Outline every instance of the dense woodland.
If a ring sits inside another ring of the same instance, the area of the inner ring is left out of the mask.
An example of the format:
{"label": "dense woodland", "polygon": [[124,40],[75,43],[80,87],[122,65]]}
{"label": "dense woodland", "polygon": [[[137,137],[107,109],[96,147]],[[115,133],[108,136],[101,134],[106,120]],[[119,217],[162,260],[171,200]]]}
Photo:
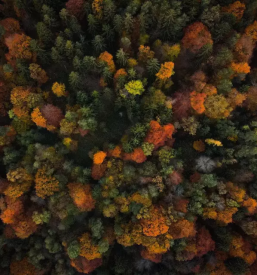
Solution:
{"label": "dense woodland", "polygon": [[257,275],[257,0],[1,0],[0,5],[0,275],[71,275],[82,274],[105,275]]}

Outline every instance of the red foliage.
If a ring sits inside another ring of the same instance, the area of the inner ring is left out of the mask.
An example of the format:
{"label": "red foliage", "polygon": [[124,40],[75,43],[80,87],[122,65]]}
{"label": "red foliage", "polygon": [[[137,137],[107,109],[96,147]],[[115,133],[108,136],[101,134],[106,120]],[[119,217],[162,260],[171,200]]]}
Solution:
{"label": "red foliage", "polygon": [[173,185],[177,185],[181,183],[183,180],[182,174],[177,171],[174,171],[173,173],[169,175],[169,179],[170,181]]}
{"label": "red foliage", "polygon": [[15,33],[20,32],[20,25],[18,21],[13,18],[6,18],[0,21],[0,25],[4,27],[5,31],[4,38],[8,37],[10,35]]}
{"label": "red foliage", "polygon": [[193,82],[194,88],[197,92],[201,92],[204,88],[206,84],[207,80],[206,76],[203,71],[198,71],[194,73],[190,78],[191,81]]}
{"label": "red foliage", "polygon": [[190,181],[193,183],[195,183],[199,181],[201,177],[201,175],[197,172],[194,173],[194,174],[190,176]]}
{"label": "red foliage", "polygon": [[187,213],[187,208],[189,201],[190,200],[184,199],[180,199],[176,201],[175,200],[174,208],[175,210],[183,213]]}
{"label": "red foliage", "polygon": [[17,238],[17,235],[16,237],[15,232],[11,225],[6,225],[4,229],[4,236],[8,239],[12,239]]}
{"label": "red foliage", "polygon": [[61,109],[51,104],[46,104],[48,105],[44,105],[41,109],[41,112],[44,118],[46,119],[47,123],[48,124],[57,127],[59,127],[61,121],[64,117],[63,113],[62,113]]}
{"label": "red foliage", "polygon": [[66,8],[70,14],[78,18],[79,19],[81,19],[83,17],[84,13],[84,8],[83,8],[85,1],[83,0],[69,0],[66,4]]}
{"label": "red foliage", "polygon": [[10,267],[10,275],[38,275],[39,273],[35,267],[26,259],[28,258],[25,258],[19,261],[12,261]]}
{"label": "red foliage", "polygon": [[198,230],[198,232],[196,238],[197,256],[200,257],[201,257],[210,251],[214,251],[215,247],[215,243],[212,239],[210,234],[208,230],[203,227]]}
{"label": "red foliage", "polygon": [[79,272],[87,274],[91,272],[97,268],[102,265],[102,259],[95,259],[90,261],[83,257],[80,256],[75,259],[71,261],[71,265]]}
{"label": "red foliage", "polygon": [[254,113],[256,112],[257,104],[257,87],[253,86],[251,87],[250,87],[247,94],[246,105],[249,110]]}
{"label": "red foliage", "polygon": [[249,61],[251,58],[253,53],[254,45],[252,40],[251,37],[247,36],[248,35],[243,35],[238,41],[236,45],[235,46],[235,55],[236,59],[240,62],[249,62]]}
{"label": "red foliage", "polygon": [[0,116],[5,116],[7,113],[7,107],[6,107],[10,97],[9,89],[8,88],[5,84],[4,82],[0,81]]}
{"label": "red foliage", "polygon": [[107,166],[106,162],[103,163],[98,165],[97,164],[93,164],[92,168],[91,175],[94,180],[99,180],[104,176]]}
{"label": "red foliage", "polygon": [[8,187],[9,183],[6,179],[0,178],[0,193],[3,193],[7,187]]}
{"label": "red foliage", "polygon": [[158,149],[159,147],[164,145],[167,140],[172,138],[172,135],[175,129],[173,125],[171,124],[167,124],[169,125],[162,126],[156,121],[151,121],[150,124],[150,129],[144,141],[153,144],[155,147],[155,149]]}
{"label": "red foliage", "polygon": [[189,92],[184,92],[180,91],[182,92],[177,92],[174,94],[173,111],[174,115],[176,119],[181,119],[189,116],[189,112],[191,108],[190,97],[190,96]]}
{"label": "red foliage", "polygon": [[185,34],[182,40],[182,43],[183,47],[195,53],[203,47],[204,45],[209,44],[213,44],[213,41],[210,32],[209,32],[207,27],[200,22],[195,22],[186,28]]}
{"label": "red foliage", "polygon": [[10,60],[12,57],[18,59],[31,59],[32,57],[32,53],[29,48],[31,38],[27,36],[24,34],[18,34],[16,33],[10,36],[5,39],[5,43],[9,50],[9,52],[6,56],[7,60]]}
{"label": "red foliage", "polygon": [[79,128],[80,135],[83,137],[89,133],[89,130],[84,130],[81,128]]}

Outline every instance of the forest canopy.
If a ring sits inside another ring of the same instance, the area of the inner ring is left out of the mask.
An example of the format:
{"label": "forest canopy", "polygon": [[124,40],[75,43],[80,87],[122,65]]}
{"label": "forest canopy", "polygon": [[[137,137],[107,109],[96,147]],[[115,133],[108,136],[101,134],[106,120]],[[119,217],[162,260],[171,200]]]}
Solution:
{"label": "forest canopy", "polygon": [[81,274],[104,275],[257,275],[257,0],[1,0],[0,5],[0,275],[72,275]]}

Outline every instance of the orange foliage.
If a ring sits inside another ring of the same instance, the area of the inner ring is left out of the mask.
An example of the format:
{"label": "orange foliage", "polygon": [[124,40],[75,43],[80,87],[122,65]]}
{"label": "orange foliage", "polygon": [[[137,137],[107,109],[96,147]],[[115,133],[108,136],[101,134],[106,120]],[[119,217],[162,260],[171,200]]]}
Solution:
{"label": "orange foliage", "polygon": [[27,258],[23,258],[22,260],[18,261],[16,260],[11,262],[10,269],[10,275],[37,275],[38,273],[38,272],[34,266],[30,263],[29,263]]}
{"label": "orange foliage", "polygon": [[172,239],[186,238],[195,236],[196,232],[194,223],[183,219],[171,224],[169,230],[169,234],[174,238]]}
{"label": "orange foliage", "polygon": [[246,192],[246,191],[233,184],[232,182],[228,182],[226,185],[227,187],[227,189],[232,199],[233,199],[239,203],[243,202]]}
{"label": "orange foliage", "polygon": [[20,218],[19,216],[19,221],[16,223],[12,225],[12,226],[15,231],[16,236],[21,239],[23,239],[27,238],[37,230],[37,226],[32,219],[32,217],[30,216],[21,216]]}
{"label": "orange foliage", "polygon": [[163,127],[156,121],[151,121],[150,124],[150,129],[145,139],[145,143],[146,142],[154,144],[155,148],[156,149],[160,148],[159,147],[164,145],[167,140],[172,138],[172,135],[175,129],[173,125],[171,124],[166,125]]}
{"label": "orange foliage", "polygon": [[120,68],[122,69],[117,70],[114,76],[115,81],[116,80],[120,77],[122,76],[126,76],[127,74],[126,70],[124,68]]}
{"label": "orange foliage", "polygon": [[35,176],[35,187],[37,196],[42,198],[44,199],[45,197],[53,195],[55,191],[56,192],[59,191],[59,183],[57,179],[51,176],[48,176],[45,168],[41,168],[43,169],[38,169],[38,170]]}
{"label": "orange foliage", "polygon": [[203,212],[203,215],[204,219],[212,219],[216,220],[218,215],[215,209],[213,208],[205,208]]}
{"label": "orange foliage", "polygon": [[234,61],[231,65],[232,70],[237,74],[248,74],[250,72],[251,68],[248,64],[247,62],[235,63]]}
{"label": "orange foliage", "polygon": [[217,94],[217,90],[215,86],[208,84],[206,84],[203,89],[202,91],[205,95],[206,93],[206,96],[209,96]]}
{"label": "orange foliage", "polygon": [[106,83],[103,77],[101,77],[99,83],[100,86],[104,88],[105,87],[108,85],[107,81]]}
{"label": "orange foliage", "polygon": [[95,208],[95,201],[92,196],[91,192],[91,188],[89,184],[83,185],[85,184],[77,183],[69,183],[68,186],[70,195],[72,198],[76,206],[82,211],[90,211]]}
{"label": "orange foliage", "polygon": [[11,98],[10,96],[11,102],[12,104],[18,106],[24,106],[24,102],[25,104],[28,100],[30,93],[29,89],[25,88],[27,87],[18,86],[14,88],[13,88],[11,92]]}
{"label": "orange foliage", "polygon": [[231,257],[240,257],[246,261],[249,265],[251,265],[255,262],[256,258],[256,253],[253,251],[251,251],[251,247],[250,244],[245,241],[242,236],[236,235],[237,236],[233,236],[233,238],[231,242],[230,247],[229,253]]}
{"label": "orange foliage", "polygon": [[144,249],[144,250],[141,251],[141,256],[145,259],[149,260],[155,263],[160,263],[162,259],[162,255],[160,254],[155,254],[149,253],[149,251]]}
{"label": "orange foliage", "polygon": [[248,26],[245,31],[245,34],[250,37],[251,37],[254,42],[256,42],[257,40],[257,21],[253,21],[255,22],[253,24]]}
{"label": "orange foliage", "polygon": [[[155,243],[150,242],[150,244],[147,244],[143,243],[143,245],[145,245],[147,249],[150,254],[163,254],[167,252],[170,247],[170,240],[173,238],[169,235],[165,235],[167,236],[163,236],[163,238],[158,240],[159,241],[153,242]],[[161,235],[160,238],[162,237]]]}
{"label": "orange foliage", "polygon": [[122,154],[121,147],[119,146],[117,146],[113,149],[108,150],[108,156],[110,157],[121,158],[121,152]]}
{"label": "orange foliage", "polygon": [[172,62],[165,62],[165,63],[161,65],[161,67],[159,71],[156,75],[159,79],[163,80],[167,79],[171,77],[173,73],[174,63]]}
{"label": "orange foliage", "polygon": [[248,199],[244,201],[242,205],[247,208],[248,211],[250,215],[253,215],[256,211],[257,204],[256,200],[252,198],[248,198]]}
{"label": "orange foliage", "polygon": [[94,164],[98,164],[96,165],[102,164],[107,155],[106,153],[102,151],[98,151],[98,152],[94,154],[93,159]]}
{"label": "orange foliage", "polygon": [[217,220],[223,224],[233,223],[231,222],[233,221],[232,218],[233,214],[234,214],[239,210],[235,207],[230,207],[232,208],[226,208],[225,210],[221,211],[220,210],[217,214]]}
{"label": "orange foliage", "polygon": [[25,182],[21,183],[15,183],[9,184],[7,188],[4,192],[5,195],[13,199],[15,199],[21,196],[26,192],[29,191],[29,190],[31,186],[31,182]]}
{"label": "orange foliage", "polygon": [[205,151],[205,143],[201,140],[197,140],[199,141],[194,141],[193,146],[193,147],[196,151],[203,152]]}
{"label": "orange foliage", "polygon": [[195,91],[194,91],[190,93],[190,100],[192,108],[199,114],[202,114],[205,110],[204,101],[206,97],[206,94],[202,93],[198,93]]}
{"label": "orange foliage", "polygon": [[14,224],[17,220],[18,216],[22,214],[23,210],[23,205],[21,201],[20,200],[16,200],[14,201],[10,199],[6,198],[7,202],[7,208],[1,213],[0,217],[5,224]]}
{"label": "orange foliage", "polygon": [[246,100],[246,96],[243,94],[242,94],[235,89],[231,89],[233,90],[229,93],[228,100],[228,101],[230,105],[233,109],[237,107],[235,106],[241,106],[244,101]]}
{"label": "orange foliage", "polygon": [[209,44],[213,44],[213,41],[210,32],[209,32],[207,27],[200,22],[195,22],[186,28],[185,34],[182,40],[182,43],[183,47],[195,53],[203,47],[204,45]]}
{"label": "orange foliage", "polygon": [[99,60],[105,62],[108,66],[111,72],[114,72],[115,70],[115,65],[113,60],[113,56],[109,53],[106,51],[102,53],[101,53],[99,57]]}
{"label": "orange foliage", "polygon": [[140,224],[142,225],[144,235],[154,237],[167,233],[167,232],[169,228],[167,224],[166,223],[166,219],[164,215],[162,214],[162,210],[159,208],[155,207],[151,207],[150,212],[150,218],[140,220]]}
{"label": "orange foliage", "polygon": [[89,233],[85,233],[79,238],[80,248],[80,256],[85,257],[88,261],[96,259],[101,258],[101,255],[98,249],[98,246],[97,246],[92,243],[92,239]]}
{"label": "orange foliage", "polygon": [[31,114],[32,121],[37,125],[37,126],[45,128],[47,127],[47,123],[45,118],[43,116],[39,108],[40,107],[36,107]]}
{"label": "orange foliage", "polygon": [[17,59],[26,59],[30,60],[32,57],[32,53],[29,46],[30,44],[31,38],[27,36],[24,34],[20,34],[14,33],[16,34],[11,35],[5,39],[5,43],[9,50],[9,54],[8,52],[7,57],[8,60],[13,57]]}
{"label": "orange foliage", "polygon": [[135,148],[133,152],[131,153],[124,153],[123,158],[125,160],[133,161],[137,163],[142,163],[146,161],[147,157],[145,156],[143,151],[142,148]]}
{"label": "orange foliage", "polygon": [[103,163],[99,165],[95,164],[93,164],[91,172],[91,175],[94,180],[100,180],[104,175],[107,167],[106,163]]}
{"label": "orange foliage", "polygon": [[92,8],[95,16],[97,17],[95,18],[101,19],[103,14],[103,0],[94,0],[92,4]]}
{"label": "orange foliage", "polygon": [[233,3],[226,7],[225,7],[222,9],[223,11],[224,12],[233,14],[237,19],[238,20],[240,20],[243,16],[245,8],[245,4],[240,2],[241,1],[237,1]]}
{"label": "orange foliage", "polygon": [[148,46],[140,45],[138,55],[138,60],[142,62],[146,62],[148,59],[152,59],[154,56],[154,52],[150,50],[150,47]]}
{"label": "orange foliage", "polygon": [[86,259],[83,257],[78,257],[75,259],[70,261],[72,267],[73,266],[77,271],[82,273],[84,274],[88,274],[95,270],[97,268],[102,265],[102,259],[95,259],[90,261]]}

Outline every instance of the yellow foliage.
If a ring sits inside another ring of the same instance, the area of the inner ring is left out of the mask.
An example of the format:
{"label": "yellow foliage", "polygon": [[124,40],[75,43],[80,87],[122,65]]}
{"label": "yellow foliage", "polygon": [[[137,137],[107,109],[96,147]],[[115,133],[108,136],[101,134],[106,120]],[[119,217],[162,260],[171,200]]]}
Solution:
{"label": "yellow foliage", "polygon": [[65,96],[67,96],[67,94],[65,90],[65,84],[60,83],[56,82],[55,82],[52,87],[52,90],[54,94],[58,97]]}
{"label": "yellow foliage", "polygon": [[222,147],[223,145],[220,141],[212,139],[205,139],[205,142],[210,145],[219,146],[217,147]]}
{"label": "yellow foliage", "polygon": [[125,87],[128,92],[129,93],[133,95],[140,95],[144,92],[144,88],[143,83],[139,80],[135,80],[137,81],[131,81],[126,84]]}

